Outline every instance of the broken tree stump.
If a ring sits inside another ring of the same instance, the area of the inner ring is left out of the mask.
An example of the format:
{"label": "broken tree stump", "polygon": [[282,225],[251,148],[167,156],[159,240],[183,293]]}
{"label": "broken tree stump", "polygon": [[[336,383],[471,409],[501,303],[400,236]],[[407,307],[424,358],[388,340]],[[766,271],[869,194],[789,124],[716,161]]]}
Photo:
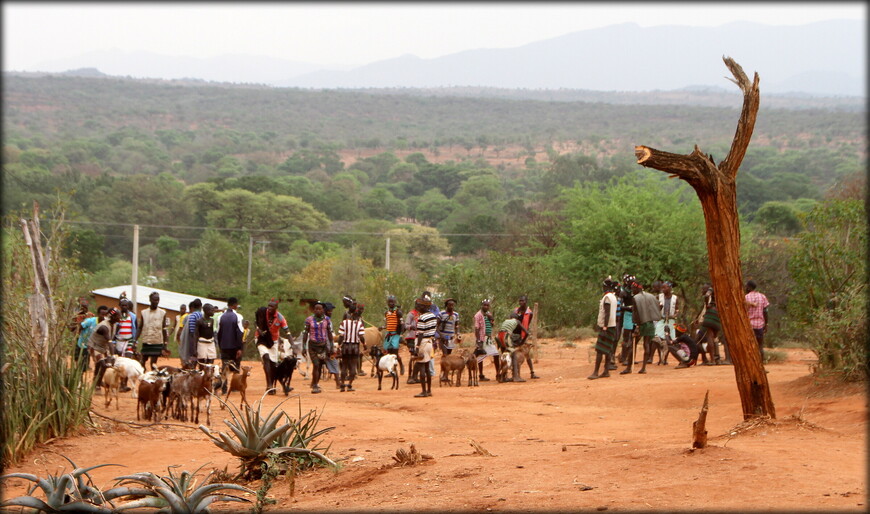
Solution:
{"label": "broken tree stump", "polygon": [[707,443],[706,419],[708,410],[708,404],[709,390],[707,390],[702,407],[697,420],[693,422],[693,440],[692,447],[696,449],[701,449],[706,447]]}

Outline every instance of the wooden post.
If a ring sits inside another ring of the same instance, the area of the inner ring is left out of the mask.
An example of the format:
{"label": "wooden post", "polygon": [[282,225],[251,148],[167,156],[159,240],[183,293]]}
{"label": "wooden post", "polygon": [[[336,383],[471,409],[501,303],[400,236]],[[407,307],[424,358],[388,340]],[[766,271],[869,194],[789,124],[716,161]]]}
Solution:
{"label": "wooden post", "polygon": [[693,422],[693,442],[692,447],[699,449],[707,447],[707,431],[705,426],[708,409],[708,402],[709,390],[707,390],[702,407],[697,420]]}
{"label": "wooden post", "polygon": [[533,356],[531,354],[530,357],[533,357],[533,362],[538,364],[538,354],[539,350],[538,345],[538,331],[539,317],[538,319],[539,311],[539,305],[536,301],[533,306],[533,314],[529,337],[533,340],[534,344],[533,351],[534,349]]}
{"label": "wooden post", "polygon": [[31,333],[35,348],[39,356],[47,361],[49,340],[49,321],[54,319],[46,267],[41,254],[41,240],[38,222],[38,204],[34,201],[34,209],[35,221],[20,220],[25,242],[30,252],[33,274],[34,292],[28,299],[28,311],[31,321]]}
{"label": "wooden post", "polygon": [[710,275],[724,332],[728,342],[745,420],[758,415],[775,418],[775,411],[767,378],[745,307],[744,290],[740,261],[740,238],[736,199],[736,175],[750,141],[757,115],[760,99],[758,73],[750,83],[741,66],[726,56],[724,61],[744,94],[744,103],[734,138],[728,154],[717,166],[711,155],[704,155],[696,144],[693,153],[686,155],[672,154],[644,146],[635,146],[637,164],[669,173],[689,183],[695,190],[700,200],[705,220]]}

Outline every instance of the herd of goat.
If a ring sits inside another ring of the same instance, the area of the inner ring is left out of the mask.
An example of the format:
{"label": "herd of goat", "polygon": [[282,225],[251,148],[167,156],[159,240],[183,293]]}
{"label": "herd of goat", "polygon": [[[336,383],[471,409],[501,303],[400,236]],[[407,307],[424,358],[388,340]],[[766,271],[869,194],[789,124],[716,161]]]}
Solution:
{"label": "herd of goat", "polygon": [[199,369],[182,369],[166,365],[154,370],[146,372],[141,364],[134,359],[117,356],[107,356],[97,362],[95,376],[104,390],[105,400],[105,407],[109,408],[114,398],[117,410],[119,392],[124,383],[131,389],[133,398],[137,398],[137,420],[143,419],[159,423],[161,418],[171,417],[181,421],[192,421],[198,424],[202,401],[205,403],[206,424],[210,424],[211,397],[227,382],[227,392],[224,398],[224,404],[232,392],[239,391],[243,403],[247,403],[246,397],[247,379],[251,371],[251,366],[242,366],[240,370],[221,376],[218,364],[199,365]]}
{"label": "herd of goat", "polygon": [[[228,369],[222,374],[217,364],[199,364],[197,369],[185,369],[164,365],[147,372],[139,361],[131,358],[116,356],[107,356],[97,361],[95,368],[95,380],[103,389],[105,397],[105,407],[109,408],[113,399],[118,410],[118,396],[122,387],[129,387],[137,403],[137,420],[143,419],[155,422],[171,417],[177,420],[198,423],[202,402],[205,402],[206,424],[210,424],[211,398],[226,386],[226,393],[220,406],[222,410],[232,392],[239,391],[243,403],[248,404],[246,397],[247,380],[251,373],[251,366],[243,366],[239,369]],[[478,359],[468,348],[462,348],[449,355],[442,355],[440,361],[440,384],[461,386],[463,371],[468,370],[468,387],[478,386]],[[385,374],[393,379],[390,389],[399,389],[399,360],[396,354],[385,354],[379,345],[372,345],[368,354],[372,364],[371,376],[378,378],[378,390],[382,390],[382,381]],[[294,368],[306,362],[297,345],[286,341],[286,360],[292,360]],[[290,389],[289,380],[293,370],[285,369],[287,363],[283,357],[278,370],[277,381],[283,385],[285,393]],[[503,382],[510,367],[510,354],[506,353],[499,356],[500,363],[497,381]],[[516,356],[522,361],[528,358],[527,347]],[[415,356],[410,356],[409,371],[415,364]],[[300,368],[300,374],[304,377],[308,374]]]}

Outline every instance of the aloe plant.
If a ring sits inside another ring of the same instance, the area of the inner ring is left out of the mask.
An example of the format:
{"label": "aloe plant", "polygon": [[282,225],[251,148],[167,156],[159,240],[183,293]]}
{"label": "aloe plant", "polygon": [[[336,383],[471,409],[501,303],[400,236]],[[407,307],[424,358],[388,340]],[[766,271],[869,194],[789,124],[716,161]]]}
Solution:
{"label": "aloe plant", "polygon": [[[198,427],[212,440],[215,445],[240,459],[240,476],[251,478],[262,472],[263,464],[267,462],[269,455],[293,454],[316,458],[330,465],[335,466],[334,462],[325,456],[321,448],[307,448],[313,440],[334,428],[315,430],[320,419],[313,410],[304,416],[300,415],[296,422],[280,409],[281,402],[264,417],[261,412],[264,395],[256,404],[256,409],[244,404],[241,409],[216,397],[227,409],[231,417],[223,421],[230,429],[234,437],[222,432],[213,433],[208,427],[202,425]],[[279,425],[283,418],[287,420]]]}
{"label": "aloe plant", "polygon": [[129,483],[141,484],[152,495],[129,502],[115,508],[115,513],[131,509],[152,508],[158,508],[163,512],[184,514],[208,512],[211,504],[218,501],[235,502],[248,502],[252,500],[228,494],[215,494],[219,491],[231,489],[246,492],[253,494],[253,491],[241,485],[229,483],[207,483],[213,472],[207,475],[202,485],[197,486],[196,477],[202,466],[193,472],[183,471],[177,476],[172,472],[172,467],[168,468],[169,476],[158,476],[150,472],[137,473],[116,478],[118,485]]}
{"label": "aloe plant", "polygon": [[[94,469],[107,466],[120,466],[116,464],[101,464],[85,468],[78,467],[68,458],[64,457],[74,468],[71,472],[58,475],[49,474],[45,479],[29,473],[13,473],[4,475],[0,478],[19,478],[33,482],[26,495],[4,501],[0,507],[18,506],[31,508],[41,512],[93,512],[102,513],[113,512],[115,507],[112,500],[129,495],[147,495],[151,493],[147,490],[125,487],[101,491],[94,483],[88,472]],[[44,501],[32,495],[37,489],[41,489],[45,497]]]}

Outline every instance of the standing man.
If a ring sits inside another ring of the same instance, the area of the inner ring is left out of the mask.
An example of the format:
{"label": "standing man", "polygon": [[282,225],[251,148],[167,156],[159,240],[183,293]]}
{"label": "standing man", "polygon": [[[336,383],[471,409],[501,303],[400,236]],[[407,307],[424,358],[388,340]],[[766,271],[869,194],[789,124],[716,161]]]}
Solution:
{"label": "standing man", "polygon": [[619,290],[618,295],[622,302],[622,349],[619,361],[630,370],[631,364],[634,358],[634,346],[635,325],[633,316],[634,308],[634,300],[631,291],[631,285],[636,279],[634,275],[626,273],[623,276],[622,284]]}
{"label": "standing man", "polygon": [[215,307],[207,303],[202,307],[202,315],[196,321],[194,328],[194,335],[192,340],[196,342],[197,362],[200,364],[212,364],[217,357],[217,353],[215,347],[215,324],[213,316]]}
{"label": "standing man", "polygon": [[[414,306],[407,314],[403,323],[405,331],[403,336],[410,355],[415,355],[416,341],[416,329],[417,321],[421,313],[419,301],[415,299]],[[418,383],[417,372],[418,366],[409,367],[409,373],[407,381],[408,384]]]}
{"label": "standing man", "polygon": [[144,369],[146,360],[150,360],[150,366],[152,371],[156,369],[156,362],[166,348],[168,341],[167,330],[169,321],[164,310],[159,307],[160,295],[155,291],[149,295],[149,308],[141,310],[137,322],[137,330],[139,334],[139,340],[142,344],[141,349],[141,363]]}
{"label": "standing man", "polygon": [[[676,319],[680,312],[678,298],[673,292],[674,283],[670,281],[661,282],[660,291],[657,298],[660,308],[662,319],[656,322],[655,331],[657,336],[663,343],[663,350],[664,356],[662,364],[667,365],[667,360],[669,339],[676,336],[675,325]],[[667,335],[664,327],[668,327]]]}
{"label": "standing man", "polygon": [[494,317],[491,311],[491,301],[487,299],[482,300],[480,310],[474,315],[474,327],[476,343],[476,348],[474,353],[477,358],[477,362],[479,373],[479,381],[489,381],[490,379],[484,376],[483,369],[483,363],[487,356],[492,356],[496,372],[496,377],[498,377],[499,364],[498,354],[498,350],[492,340],[493,324]]}
{"label": "standing man", "polygon": [[764,363],[764,336],[766,332],[768,323],[768,307],[770,303],[765,295],[757,291],[757,285],[755,281],[749,279],[745,286],[745,300],[747,305],[750,324],[753,330],[759,349],[762,360]]}
{"label": "standing man", "polygon": [[[642,367],[638,374],[646,374],[645,367],[651,360],[654,350],[652,346],[652,338],[655,334],[655,322],[661,319],[661,314],[656,297],[645,291],[642,285],[635,280],[632,284],[632,291],[634,295],[634,320],[637,325],[639,335],[643,338],[644,352]],[[629,361],[629,366],[620,373],[623,374],[631,373],[632,357]]]}
{"label": "standing man", "polygon": [[[518,306],[514,311],[515,313],[520,315],[520,323],[526,331],[528,337],[530,333],[531,322],[533,317],[533,311],[529,308],[527,295],[523,294],[518,297]],[[541,378],[534,373],[534,372],[531,358],[527,358],[527,362],[530,372],[530,378],[535,379]]]}
{"label": "standing man", "polygon": [[378,329],[387,331],[383,343],[384,351],[389,354],[393,354],[397,356],[400,371],[400,375],[404,374],[404,366],[398,351],[403,331],[403,314],[400,307],[397,304],[397,300],[395,296],[391,295],[386,298],[387,309],[384,313],[383,325]]}
{"label": "standing man", "polygon": [[82,372],[87,371],[88,367],[89,354],[87,346],[87,342],[89,335],[84,333],[83,328],[83,323],[86,319],[93,318],[94,314],[89,311],[89,303],[86,297],[78,297],[79,306],[79,310],[67,328],[77,335],[76,342],[74,349],[74,360],[80,364]]}
{"label": "standing man", "polygon": [[115,340],[117,354],[123,356],[132,358],[136,350],[137,322],[135,313],[132,312],[132,302],[124,296],[119,302],[119,320],[115,327],[114,341]]}
{"label": "standing man", "polygon": [[352,386],[353,381],[357,373],[358,367],[358,362],[361,356],[360,349],[360,343],[365,348],[364,327],[358,311],[351,313],[350,318],[342,320],[339,329],[338,341],[341,355],[341,379],[340,392],[350,392],[355,391]]}
{"label": "standing man", "polygon": [[179,308],[179,314],[176,316],[173,334],[173,337],[178,344],[180,344],[180,335],[183,327],[186,320],[187,314],[187,304],[181,304]]}
{"label": "standing man", "polygon": [[216,330],[218,346],[220,351],[222,385],[220,394],[226,394],[228,386],[228,378],[231,372],[241,372],[241,363],[244,343],[243,332],[240,325],[243,320],[236,311],[238,307],[238,298],[230,297],[227,301],[227,309],[218,319]]}
{"label": "standing man", "polygon": [[[613,355],[617,342],[617,318],[616,313],[617,299],[614,293],[618,284],[609,277],[602,282],[604,294],[599,302],[599,307],[596,328],[599,332],[595,347],[596,351],[596,360],[593,374],[586,378],[592,380],[611,376],[608,367],[609,356]],[[604,358],[604,372],[599,376],[599,369],[602,363]]]}
{"label": "standing man", "polygon": [[424,294],[417,301],[417,308],[421,313],[417,320],[416,329],[417,334],[416,345],[417,365],[422,391],[414,397],[432,397],[431,387],[432,377],[434,375],[434,366],[432,365],[433,351],[433,343],[438,323],[438,318],[430,309],[432,302],[431,297]]}
{"label": "standing man", "polygon": [[95,364],[97,359],[93,350],[90,346],[90,339],[100,322],[107,318],[109,309],[106,305],[102,305],[98,307],[96,316],[85,318],[80,324],[81,329],[77,343],[78,347],[84,347],[84,352],[86,361],[82,368],[85,372],[88,367],[87,361],[92,359]]}
{"label": "standing man", "polygon": [[445,302],[445,308],[439,316],[437,332],[439,333],[440,344],[442,351],[442,355],[450,355],[452,351],[455,347],[454,343],[459,341],[459,314],[455,310],[456,301],[452,298],[448,298]]}
{"label": "standing man", "polygon": [[194,333],[197,321],[203,316],[202,307],[202,302],[198,297],[189,304],[190,310],[184,322],[185,326],[184,331],[185,342],[182,345],[186,347],[186,352],[182,357],[183,367],[195,368],[197,357],[197,349],[198,343]]}
{"label": "standing man", "polygon": [[316,302],[313,308],[315,312],[305,320],[303,332],[303,346],[307,349],[312,368],[312,394],[317,394],[323,392],[319,386],[322,367],[326,362],[330,353],[332,353],[333,339],[332,329],[330,318],[325,315],[323,302]]}

